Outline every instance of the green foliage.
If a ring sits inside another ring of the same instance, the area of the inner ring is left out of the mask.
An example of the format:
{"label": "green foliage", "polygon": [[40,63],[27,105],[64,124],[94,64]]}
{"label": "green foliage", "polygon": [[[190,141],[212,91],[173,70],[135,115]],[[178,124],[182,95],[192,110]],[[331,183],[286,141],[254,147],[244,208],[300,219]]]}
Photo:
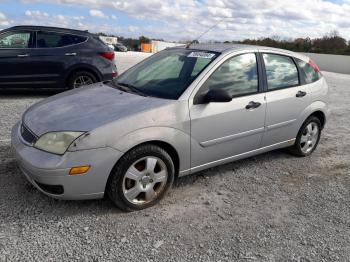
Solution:
{"label": "green foliage", "polygon": [[[293,51],[297,52],[314,53],[334,54],[343,55],[350,55],[350,42],[341,37],[337,31],[332,31],[321,38],[312,39],[308,37],[307,38],[287,39],[281,39],[280,37],[276,36],[258,39],[246,39],[242,41],[224,41],[224,43],[236,43],[245,44],[266,46],[284,49]],[[117,36],[119,42],[123,43],[130,50],[140,50],[141,43],[149,43],[153,40],[158,40],[163,41],[163,39],[152,39],[145,36],[141,36],[137,39],[133,38],[126,38],[121,36]],[[98,33],[98,35],[109,36],[116,36],[114,35],[108,35],[104,33]],[[196,39],[193,43],[199,43]],[[214,41],[214,43],[219,43],[218,41]]]}
{"label": "green foliage", "polygon": [[321,38],[312,39],[308,38],[299,38],[292,40],[282,40],[278,37],[264,38],[256,40],[247,39],[239,42],[245,44],[266,46],[285,49],[298,52],[325,53],[323,54],[327,54],[350,55],[350,42],[348,42],[343,38],[339,34],[337,31],[333,31]]}
{"label": "green foliage", "polygon": [[151,39],[148,38],[144,36],[140,36],[142,37],[139,37],[139,41],[140,43],[144,43],[147,44],[151,42]]}

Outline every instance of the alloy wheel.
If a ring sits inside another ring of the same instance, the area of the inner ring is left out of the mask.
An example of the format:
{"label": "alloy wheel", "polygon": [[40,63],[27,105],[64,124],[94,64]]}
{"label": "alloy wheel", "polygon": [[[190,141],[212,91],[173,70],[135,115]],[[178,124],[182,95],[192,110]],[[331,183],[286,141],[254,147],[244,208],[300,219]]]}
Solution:
{"label": "alloy wheel", "polygon": [[300,147],[302,152],[306,154],[313,150],[317,143],[319,135],[319,128],[316,122],[310,122],[305,128],[301,136],[300,141]]}
{"label": "alloy wheel", "polygon": [[94,83],[93,79],[89,76],[85,75],[80,75],[82,76],[79,76],[74,80],[73,85],[74,88],[78,88],[85,85],[89,85]]}
{"label": "alloy wheel", "polygon": [[131,165],[124,176],[122,186],[123,194],[127,201],[131,203],[136,205],[140,205],[151,202],[157,198],[161,193],[164,189],[167,182],[168,177],[168,173],[167,168],[164,162],[160,159],[156,157],[151,156],[147,156],[138,160]]}

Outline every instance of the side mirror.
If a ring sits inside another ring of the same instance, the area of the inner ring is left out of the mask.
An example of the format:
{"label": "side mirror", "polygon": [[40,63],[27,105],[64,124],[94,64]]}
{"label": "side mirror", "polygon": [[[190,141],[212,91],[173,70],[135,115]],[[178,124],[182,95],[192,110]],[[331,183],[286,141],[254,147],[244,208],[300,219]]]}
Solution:
{"label": "side mirror", "polygon": [[228,102],[232,101],[232,97],[227,91],[220,89],[218,89],[208,90],[207,94],[204,95],[203,100],[204,103],[217,102],[217,103]]}

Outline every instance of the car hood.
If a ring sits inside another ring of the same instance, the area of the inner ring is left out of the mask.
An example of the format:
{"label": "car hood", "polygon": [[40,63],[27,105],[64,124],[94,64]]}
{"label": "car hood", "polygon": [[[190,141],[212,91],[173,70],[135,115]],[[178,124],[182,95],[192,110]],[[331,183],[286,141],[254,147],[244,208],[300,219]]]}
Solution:
{"label": "car hood", "polygon": [[38,136],[48,132],[57,131],[90,131],[101,126],[117,120],[123,118],[169,104],[173,100],[168,100],[150,97],[145,97],[121,91],[101,83],[90,86],[62,93],[49,98],[45,99],[29,108],[25,113],[22,120],[29,129]]}

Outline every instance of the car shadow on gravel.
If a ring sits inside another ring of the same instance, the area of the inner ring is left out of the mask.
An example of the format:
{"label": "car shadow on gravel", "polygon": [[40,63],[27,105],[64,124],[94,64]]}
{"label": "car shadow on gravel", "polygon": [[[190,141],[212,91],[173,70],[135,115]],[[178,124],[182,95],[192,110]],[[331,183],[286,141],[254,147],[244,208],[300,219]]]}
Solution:
{"label": "car shadow on gravel", "polygon": [[24,219],[31,220],[57,220],[58,218],[78,216],[98,216],[106,214],[118,214],[122,212],[115,207],[111,201],[107,198],[96,200],[68,201],[54,199],[43,194],[27,181],[21,172],[11,154],[9,146],[0,146],[0,221],[7,223],[15,223]]}
{"label": "car shadow on gravel", "polygon": [[[8,222],[13,222],[24,219],[33,219],[56,220],[60,217],[83,216],[98,216],[112,214],[119,214],[123,213],[106,197],[104,199],[96,200],[69,201],[61,200],[56,200],[41,193],[25,179],[13,158],[11,158],[10,147],[0,147],[0,155],[2,155],[0,163],[0,200],[1,198],[0,208],[2,220]],[[170,204],[176,202],[181,201],[181,192],[185,186],[192,186],[198,183],[200,187],[204,178],[206,183],[210,183],[218,176],[232,171],[239,172],[241,168],[254,165],[261,166],[266,162],[277,161],[292,157],[283,150],[278,150],[226,164],[193,174],[188,176],[182,177],[176,179],[171,194],[172,200]],[[155,211],[150,208],[146,213]],[[193,191],[194,199],[197,194]],[[164,203],[168,202],[166,197]]]}
{"label": "car shadow on gravel", "polygon": [[255,165],[258,167],[264,165],[273,161],[277,161],[285,159],[297,158],[288,153],[286,149],[278,149],[269,152],[247,158],[239,160],[234,161],[226,164],[217,166],[189,175],[177,178],[174,183],[174,188],[181,187],[185,185],[190,185],[196,183],[199,179],[208,178],[213,178],[228,171],[239,172],[240,169],[248,166]]}

